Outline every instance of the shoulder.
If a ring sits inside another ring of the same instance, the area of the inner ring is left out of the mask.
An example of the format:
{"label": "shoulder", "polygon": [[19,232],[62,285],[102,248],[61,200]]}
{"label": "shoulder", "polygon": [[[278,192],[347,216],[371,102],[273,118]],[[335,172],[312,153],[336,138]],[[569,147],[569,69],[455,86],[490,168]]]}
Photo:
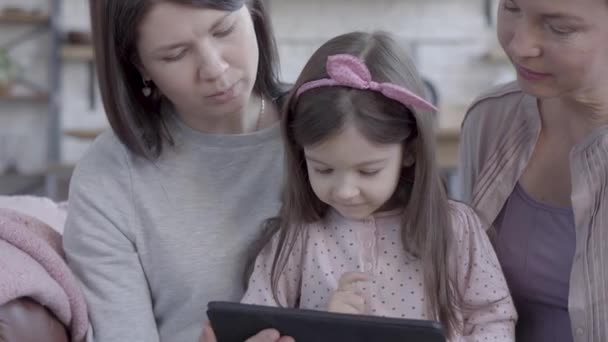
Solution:
{"label": "shoulder", "polygon": [[503,114],[511,112],[520,105],[526,94],[521,89],[516,82],[509,83],[497,86],[483,93],[474,100],[468,109],[462,124],[464,130],[468,126],[481,122],[488,123],[497,123],[501,120],[507,119],[508,115]]}
{"label": "shoulder", "polygon": [[107,130],[96,138],[80,160],[78,166],[81,167],[96,167],[101,169],[105,169],[125,163],[129,153],[126,147],[111,130]]}
{"label": "shoulder", "polygon": [[449,217],[455,237],[462,239],[463,236],[471,234],[486,234],[482,227],[479,217],[473,208],[462,202],[450,200],[449,203]]}
{"label": "shoulder", "polygon": [[95,140],[79,161],[74,171],[71,182],[71,191],[83,187],[89,190],[100,189],[105,189],[113,184],[122,183],[129,178],[129,160],[132,156],[128,150],[111,130],[107,130],[95,139]]}

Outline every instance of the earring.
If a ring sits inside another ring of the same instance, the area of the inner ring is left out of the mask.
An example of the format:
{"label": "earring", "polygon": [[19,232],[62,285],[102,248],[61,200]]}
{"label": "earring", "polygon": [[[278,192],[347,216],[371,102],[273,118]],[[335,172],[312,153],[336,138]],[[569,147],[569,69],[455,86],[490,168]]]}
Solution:
{"label": "earring", "polygon": [[149,85],[149,81],[148,81],[144,79],[141,81],[143,81],[144,87],[142,88],[142,92],[145,97],[149,97],[151,95],[152,91],[152,90]]}

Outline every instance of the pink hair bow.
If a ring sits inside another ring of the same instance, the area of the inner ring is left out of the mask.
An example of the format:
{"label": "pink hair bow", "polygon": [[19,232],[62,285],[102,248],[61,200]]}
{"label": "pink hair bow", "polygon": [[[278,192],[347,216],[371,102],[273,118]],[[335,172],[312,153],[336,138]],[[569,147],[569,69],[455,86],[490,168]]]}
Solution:
{"label": "pink hair bow", "polygon": [[350,54],[338,54],[327,57],[326,70],[330,77],[312,81],[303,84],[296,92],[296,98],[306,91],[316,88],[331,86],[341,86],[364,90],[376,91],[391,99],[395,100],[405,105],[419,108],[423,110],[437,111],[438,110],[435,106],[424,99],[405,88],[391,83],[380,83],[373,81],[369,70],[362,60]]}

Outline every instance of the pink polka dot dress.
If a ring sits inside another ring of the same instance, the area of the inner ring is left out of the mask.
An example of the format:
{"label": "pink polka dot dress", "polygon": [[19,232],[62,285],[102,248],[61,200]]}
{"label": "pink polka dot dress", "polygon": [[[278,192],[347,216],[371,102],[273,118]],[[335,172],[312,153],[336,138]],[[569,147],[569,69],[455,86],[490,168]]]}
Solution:
{"label": "pink polka dot dress", "polygon": [[[379,213],[363,221],[348,220],[331,210],[326,218],[320,222],[309,225],[294,247],[279,283],[278,296],[282,306],[326,311],[332,293],[336,290],[341,275],[347,272],[364,272],[371,275],[371,281],[356,283],[356,288],[365,296],[366,314],[411,319],[430,319],[426,313],[422,264],[418,259],[404,252],[401,241],[400,216],[398,212]],[[455,238],[453,277],[467,307],[461,314],[461,329],[463,334],[452,341],[514,341],[514,327],[517,316],[504,278],[495,254],[485,232],[481,228],[478,218],[470,208],[463,204],[451,202],[450,209]],[[258,256],[243,303],[278,306],[271,291],[270,271],[276,246],[276,238]]]}

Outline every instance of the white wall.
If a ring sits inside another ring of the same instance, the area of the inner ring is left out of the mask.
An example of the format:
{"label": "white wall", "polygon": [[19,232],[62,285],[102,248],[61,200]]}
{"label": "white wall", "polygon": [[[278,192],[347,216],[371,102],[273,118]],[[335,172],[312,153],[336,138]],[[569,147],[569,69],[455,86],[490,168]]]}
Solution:
{"label": "white wall", "polygon": [[[395,33],[399,40],[409,46],[423,75],[435,83],[440,93],[442,113],[441,122],[443,126],[458,126],[464,108],[477,94],[498,81],[511,78],[511,73],[508,67],[481,62],[480,58],[495,42],[493,30],[486,28],[480,0],[268,0],[280,50],[283,78],[287,81],[294,81],[301,68],[314,49],[333,36],[353,30],[385,30]],[[25,171],[44,167],[46,139],[45,105],[9,104],[0,102],[0,136],[21,136],[11,140],[14,146],[9,146],[0,137],[0,160],[3,148],[9,148],[22,162]],[[86,63],[68,62],[63,65],[62,81],[63,89],[61,98],[62,114],[62,127],[68,128],[104,126],[106,122],[98,94],[96,108],[91,111],[88,100],[88,73]],[[34,79],[44,82],[46,78],[46,64],[48,41],[44,36],[16,50],[15,55],[26,67]],[[62,23],[64,29],[87,29],[89,25],[87,0],[63,0]],[[89,144],[72,138],[63,138],[62,151],[64,161],[75,162]],[[0,0],[0,7],[7,5],[43,8],[49,5],[47,0]],[[18,33],[18,29],[9,29],[3,26],[0,30],[0,43],[6,41]]]}
{"label": "white wall", "polygon": [[294,80],[310,54],[325,41],[333,36],[355,30],[385,30],[395,34],[398,40],[408,47],[422,74],[429,79],[438,87],[443,115],[441,122],[442,126],[456,126],[460,123],[463,110],[480,92],[499,81],[513,78],[509,68],[503,65],[492,65],[481,61],[481,57],[496,44],[494,29],[486,27],[481,0],[309,0],[305,1],[291,0],[271,0],[270,3],[282,60],[283,74],[286,80]]}

